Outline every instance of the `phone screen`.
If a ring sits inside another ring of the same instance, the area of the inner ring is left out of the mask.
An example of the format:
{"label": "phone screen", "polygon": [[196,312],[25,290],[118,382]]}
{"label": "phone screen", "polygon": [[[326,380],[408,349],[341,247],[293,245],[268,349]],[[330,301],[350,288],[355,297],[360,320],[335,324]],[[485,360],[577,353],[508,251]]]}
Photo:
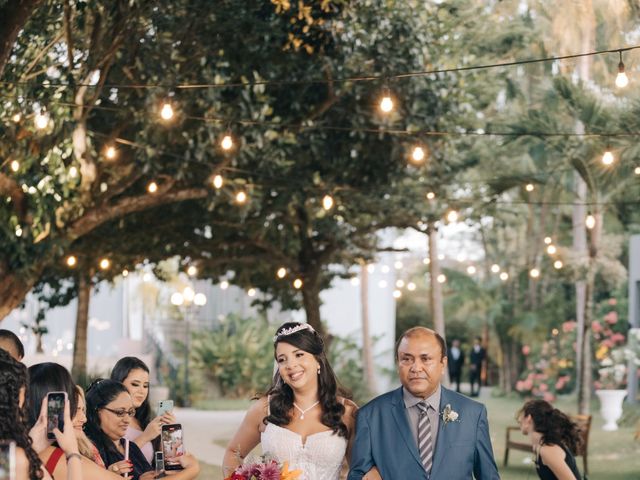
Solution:
{"label": "phone screen", "polygon": [[56,428],[63,432],[64,427],[64,410],[66,395],[64,392],[50,392],[47,396],[47,438],[51,440],[55,440],[55,436],[52,431]]}
{"label": "phone screen", "polygon": [[16,480],[16,449],[15,451],[16,444],[12,441],[0,441],[0,480]]}
{"label": "phone screen", "polygon": [[182,469],[182,467],[177,459],[184,454],[183,433],[182,428],[180,424],[173,424],[169,425],[163,425],[161,434],[163,454],[164,458],[165,470],[177,470]]}

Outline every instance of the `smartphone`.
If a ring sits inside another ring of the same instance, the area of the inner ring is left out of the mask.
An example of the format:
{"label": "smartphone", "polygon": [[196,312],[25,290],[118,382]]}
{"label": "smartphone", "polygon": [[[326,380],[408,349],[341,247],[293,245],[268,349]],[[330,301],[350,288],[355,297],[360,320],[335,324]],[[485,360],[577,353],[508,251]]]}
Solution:
{"label": "smartphone", "polygon": [[0,480],[16,480],[16,443],[13,441],[8,441],[0,440]]}
{"label": "smartphone", "polygon": [[162,451],[159,451],[155,452],[155,473],[158,474],[162,473],[164,470],[164,456]]}
{"label": "smartphone", "polygon": [[183,468],[178,461],[178,457],[182,456],[185,452],[183,440],[183,433],[181,424],[170,424],[161,426],[161,437],[162,451],[164,459],[164,468],[166,471],[173,470],[182,470]]}
{"label": "smartphone", "polygon": [[167,412],[168,412],[172,411],[174,407],[174,403],[173,400],[166,400],[162,401],[159,401],[157,415],[160,416]]}
{"label": "smartphone", "polygon": [[64,431],[64,411],[67,394],[66,392],[49,392],[47,395],[47,439],[52,440],[56,440],[53,431],[57,427],[60,431]]}

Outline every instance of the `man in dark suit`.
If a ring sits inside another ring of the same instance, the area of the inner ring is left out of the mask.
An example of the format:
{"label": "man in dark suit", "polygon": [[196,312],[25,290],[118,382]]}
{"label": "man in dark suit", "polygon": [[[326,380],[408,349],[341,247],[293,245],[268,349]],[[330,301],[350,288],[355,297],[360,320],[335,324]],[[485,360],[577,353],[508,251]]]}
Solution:
{"label": "man in dark suit", "polygon": [[[470,376],[471,396],[475,397],[479,396],[481,384],[481,377],[482,365],[486,355],[485,349],[481,346],[481,337],[476,337],[474,340],[474,344],[470,353]],[[474,389],[474,385],[477,385],[477,390]]]}
{"label": "man in dark suit", "polygon": [[500,480],[494,457],[489,432],[486,408],[481,404],[453,391],[441,386],[440,382],[447,366],[446,346],[442,337],[432,330],[422,327],[414,327],[403,334],[397,345],[397,368],[402,387],[377,397],[360,409],[357,415],[355,440],[353,446],[348,480],[358,480],[370,478],[424,480]]}
{"label": "man in dark suit", "polygon": [[460,385],[463,367],[465,359],[464,352],[460,348],[460,342],[458,339],[454,339],[448,353],[448,368],[451,385],[456,384],[456,392],[460,393]]}

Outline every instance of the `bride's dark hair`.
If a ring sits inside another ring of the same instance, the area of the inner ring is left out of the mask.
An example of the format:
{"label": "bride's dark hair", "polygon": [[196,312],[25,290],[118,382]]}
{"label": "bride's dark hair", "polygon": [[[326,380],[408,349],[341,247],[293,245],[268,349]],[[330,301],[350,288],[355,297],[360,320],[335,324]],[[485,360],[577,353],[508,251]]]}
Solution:
{"label": "bride's dark hair", "polygon": [[[318,378],[319,401],[322,409],[321,422],[340,436],[348,437],[348,430],[342,419],[346,407],[337,401],[337,393],[346,397],[348,393],[338,386],[336,377],[326,357],[323,339],[308,325],[295,322],[287,322],[278,328],[274,341],[274,355],[278,343],[284,342],[313,355],[320,365],[320,372]],[[287,425],[291,422],[290,413],[293,407],[294,395],[290,386],[284,382],[276,368],[271,385],[267,393],[270,404],[269,415],[264,418],[264,423],[269,422],[279,426]],[[297,330],[289,333],[293,329]],[[306,326],[299,329],[302,325]]]}
{"label": "bride's dark hair", "polygon": [[577,450],[581,445],[582,440],[578,426],[565,414],[561,411],[555,408],[545,400],[535,399],[525,403],[518,415],[531,416],[535,431],[542,434],[542,444],[547,445],[558,445],[563,446],[571,451],[575,455]]}

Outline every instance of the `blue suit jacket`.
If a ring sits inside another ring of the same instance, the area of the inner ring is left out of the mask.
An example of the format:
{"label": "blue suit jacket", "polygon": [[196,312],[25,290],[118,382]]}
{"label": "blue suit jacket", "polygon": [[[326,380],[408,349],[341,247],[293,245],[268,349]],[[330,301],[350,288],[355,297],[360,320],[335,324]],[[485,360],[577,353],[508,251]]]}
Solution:
{"label": "blue suit jacket", "polygon": [[[402,479],[419,480],[428,478],[421,463],[415,439],[412,435],[403,398],[403,392],[400,388],[375,398],[358,411],[356,427],[356,435],[351,457],[351,467],[347,480],[360,480],[372,467],[376,466],[384,480]],[[458,421],[445,424],[441,418],[436,442],[430,480],[469,480],[473,476],[478,480],[493,480],[500,479],[494,458],[489,432],[486,409],[483,405],[455,392],[442,387],[441,393],[440,412],[449,404],[452,410],[459,414]]]}

